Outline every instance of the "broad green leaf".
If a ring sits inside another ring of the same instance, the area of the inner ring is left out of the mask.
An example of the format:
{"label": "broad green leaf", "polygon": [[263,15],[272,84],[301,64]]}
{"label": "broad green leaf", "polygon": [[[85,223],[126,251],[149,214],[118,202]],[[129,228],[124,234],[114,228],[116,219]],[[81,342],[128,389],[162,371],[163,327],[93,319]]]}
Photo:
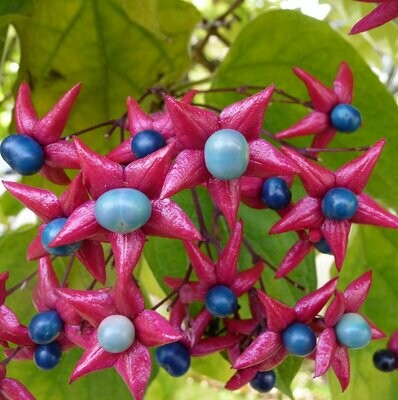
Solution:
{"label": "broad green leaf", "polygon": [[[121,0],[62,0],[50,3],[45,0],[36,0],[31,17],[14,21],[21,43],[21,65],[19,80],[27,80],[33,90],[34,102],[40,114],[46,112],[59,97],[63,93],[77,82],[82,82],[83,88],[75,107],[68,126],[70,132],[113,118],[119,118],[125,111],[125,102],[128,95],[137,97],[143,94],[145,90],[156,83],[168,84],[180,78],[190,65],[187,48],[191,32],[200,16],[194,7],[180,0],[151,1],[148,8],[141,7],[135,8],[136,2],[129,2]],[[110,145],[99,145],[103,140],[98,132],[92,134],[91,142],[103,148]],[[161,34],[154,34],[155,25]]]}
{"label": "broad green leaf", "polygon": [[[304,84],[293,74],[291,67],[296,66],[307,70],[327,85],[332,85],[339,63],[343,60],[347,61],[353,69],[355,78],[355,88],[354,105],[361,110],[364,123],[359,131],[351,135],[338,134],[330,146],[337,147],[351,147],[359,145],[371,145],[381,137],[390,139],[366,189],[369,193],[378,196],[391,207],[398,208],[398,185],[387,183],[386,176],[393,181],[398,177],[395,166],[395,161],[398,150],[398,143],[395,139],[398,131],[398,109],[392,97],[356,51],[340,35],[330,28],[328,24],[291,11],[275,11],[266,13],[247,25],[232,46],[225,60],[221,65],[214,78],[213,87],[226,87],[248,85],[266,86],[273,83],[279,88],[299,98],[308,99]],[[289,126],[309,112],[302,107],[274,102],[268,111],[265,120],[265,127],[270,131],[275,133]],[[322,156],[330,166],[337,167],[346,161],[355,157],[357,153],[335,153]],[[208,94],[207,99],[214,105],[220,107],[238,99],[237,94]],[[294,143],[309,146],[311,139],[307,138]]]}
{"label": "broad green leaf", "polygon": [[293,379],[299,370],[303,360],[301,358],[297,357],[290,356],[275,370],[276,374],[276,387],[292,399],[294,399],[294,397],[290,386]]}
{"label": "broad green leaf", "polygon": [[0,2],[0,26],[8,24],[17,20],[22,19],[29,15],[32,9],[32,0],[14,0],[10,1],[4,1]]}
{"label": "broad green leaf", "polygon": [[[373,284],[368,298],[360,310],[360,311],[386,333],[387,337],[397,330],[398,312],[396,305],[398,301],[398,261],[397,232],[393,230],[380,230],[373,227],[360,227],[354,231],[349,255],[339,277],[339,288],[344,289],[347,284],[369,269],[373,269]],[[364,349],[350,351],[351,369],[351,383],[345,394],[341,394],[340,386],[335,378],[331,378],[331,386],[333,399],[359,398],[363,400],[369,400],[377,398],[389,400],[395,399],[398,388],[398,376],[394,373],[382,373],[373,366],[372,358],[373,354],[377,349],[386,348],[386,340],[377,340]]]}

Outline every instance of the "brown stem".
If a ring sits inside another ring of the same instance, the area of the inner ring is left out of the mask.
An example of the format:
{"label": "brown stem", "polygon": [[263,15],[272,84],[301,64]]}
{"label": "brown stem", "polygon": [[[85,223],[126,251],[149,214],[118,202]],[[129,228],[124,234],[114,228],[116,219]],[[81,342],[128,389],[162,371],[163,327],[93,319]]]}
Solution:
{"label": "brown stem", "polygon": [[367,151],[372,147],[370,146],[357,146],[359,147],[341,148],[304,148],[300,150],[311,153],[312,152],[316,153],[321,152],[360,152]]}
{"label": "brown stem", "polygon": [[106,126],[113,125],[115,124],[116,120],[112,119],[89,127],[75,132],[69,135],[64,137],[63,139],[68,139],[72,137],[73,136],[78,136],[90,131]]}
{"label": "brown stem", "polygon": [[155,310],[165,303],[172,297],[177,294],[177,297],[176,297],[168,308],[172,308],[179,296],[179,291],[183,285],[187,283],[189,280],[193,269],[191,263],[188,267],[187,271],[181,283],[181,285],[176,288],[175,288],[163,299],[150,309]]}
{"label": "brown stem", "polygon": [[1,365],[6,366],[17,354],[21,349],[21,347],[17,346],[19,347],[15,348],[13,352],[5,359],[0,362]]}
{"label": "brown stem", "polygon": [[[252,262],[255,264],[256,262],[261,261],[263,262],[270,268],[274,271],[277,271],[277,267],[273,265],[270,261],[266,259],[262,256],[258,254],[246,238],[244,236],[243,241],[243,243],[248,251],[252,258]],[[286,276],[282,277],[284,279],[299,290],[306,291],[307,289],[303,286],[297,282]]]}
{"label": "brown stem", "polygon": [[62,288],[65,287],[67,280],[71,271],[72,266],[75,258],[75,254],[73,254],[70,258],[68,263],[63,277],[61,283],[60,287]]}
{"label": "brown stem", "polygon": [[38,272],[38,270],[35,270],[34,272],[29,275],[20,282],[15,285],[7,290],[6,295],[7,296],[11,295],[13,293],[18,289],[22,287],[27,284],[30,280],[36,276]]}

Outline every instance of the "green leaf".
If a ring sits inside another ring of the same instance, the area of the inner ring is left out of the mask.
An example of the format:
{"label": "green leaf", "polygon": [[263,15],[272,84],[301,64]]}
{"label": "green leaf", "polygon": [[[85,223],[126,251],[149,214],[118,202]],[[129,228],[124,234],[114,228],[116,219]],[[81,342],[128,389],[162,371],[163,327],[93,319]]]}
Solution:
{"label": "green leaf", "polygon": [[[180,0],[150,1],[150,7],[134,7],[140,2],[117,0],[62,0],[50,3],[45,0],[36,0],[31,17],[14,21],[21,43],[21,66],[18,81],[27,80],[33,90],[34,102],[40,114],[46,112],[62,94],[78,81],[83,83],[82,91],[74,108],[68,127],[69,132],[93,125],[111,118],[120,117],[125,111],[125,103],[127,96],[140,96],[150,87],[156,83],[168,84],[180,78],[189,67],[188,44],[191,32],[199,19],[199,15],[194,7]],[[98,146],[98,137],[95,133],[90,141]]]}
{"label": "green leaf", "polygon": [[[398,267],[398,257],[397,232],[393,230],[383,230],[372,227],[359,227],[354,230],[350,244],[350,256],[346,261],[339,278],[339,288],[344,289],[348,283],[355,279],[369,269],[373,269],[373,284],[368,298],[359,311],[384,331],[388,337],[397,329],[398,313],[397,305],[398,301]],[[398,376],[394,373],[382,373],[373,366],[372,359],[373,354],[377,349],[386,348],[386,340],[379,340],[374,342],[365,349],[355,350],[350,350],[351,372],[351,383],[345,394],[341,394],[341,389],[336,379],[331,378],[331,386],[333,399],[359,398],[363,400],[369,400],[377,398],[384,399],[394,399],[398,390]]]}
{"label": "green leaf", "polygon": [[277,388],[292,399],[294,398],[291,388],[291,384],[293,379],[296,375],[299,370],[303,360],[302,358],[290,356],[278,367],[277,367],[275,371],[276,375],[276,382],[275,384]]}
{"label": "green leaf", "polygon": [[7,25],[10,23],[25,17],[30,14],[32,7],[32,0],[14,0],[10,1],[4,1],[0,2],[0,26]]}
{"label": "green leaf", "polygon": [[[275,11],[266,13],[247,25],[232,46],[227,56],[214,76],[213,87],[225,87],[251,85],[267,86],[273,83],[279,88],[299,98],[308,99],[304,84],[293,74],[291,67],[297,66],[306,70],[328,85],[332,85],[339,63],[343,60],[347,61],[354,71],[355,83],[354,105],[362,111],[364,124],[359,131],[351,135],[338,134],[330,146],[335,147],[349,147],[374,144],[381,136],[390,139],[366,189],[371,194],[376,195],[390,206],[398,209],[398,185],[388,185],[387,177],[393,181],[398,178],[395,162],[398,151],[398,142],[395,135],[398,130],[398,109],[393,98],[351,45],[325,23],[292,11]],[[302,107],[274,102],[268,111],[265,120],[265,125],[268,130],[275,133],[291,125],[309,112]],[[328,166],[338,167],[343,163],[355,157],[357,153],[337,153],[329,154],[323,153],[322,157]],[[208,94],[207,98],[214,106],[221,107],[241,97],[234,94]],[[294,142],[305,146],[310,144],[311,137]],[[384,190],[379,190],[382,181]]]}

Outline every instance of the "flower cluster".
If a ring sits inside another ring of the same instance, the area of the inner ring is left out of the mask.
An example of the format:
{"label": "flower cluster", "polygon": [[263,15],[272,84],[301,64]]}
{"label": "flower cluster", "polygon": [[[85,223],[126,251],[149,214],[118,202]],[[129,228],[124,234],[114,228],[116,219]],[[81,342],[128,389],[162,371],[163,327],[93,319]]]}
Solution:
{"label": "flower cluster", "polygon": [[[156,347],[156,361],[172,375],[180,376],[189,369],[191,358],[226,350],[235,373],[225,386],[232,391],[249,382],[259,391],[271,390],[275,380],[274,370],[289,354],[315,359],[315,376],[323,375],[331,366],[345,390],[349,381],[348,348],[358,348],[385,335],[357,311],[370,290],[371,273],[367,272],[349,285],[343,293],[337,289],[337,278],[303,297],[292,307],[270,296],[265,289],[262,273],[268,262],[254,252],[244,234],[244,223],[238,216],[240,202],[254,208],[275,210],[281,218],[270,230],[271,235],[295,230],[300,240],[288,251],[277,272],[277,278],[285,277],[313,248],[333,254],[338,271],[343,266],[351,223],[356,223],[398,228],[398,218],[385,210],[363,191],[385,143],[381,140],[360,156],[333,172],[285,145],[279,150],[261,137],[264,116],[273,94],[273,86],[226,107],[219,113],[190,104],[195,92],[189,92],[181,101],[167,94],[164,109],[149,116],[133,98],[127,100],[127,126],[131,136],[105,156],[94,151],[75,135],[70,141],[60,137],[79,90],[78,85],[67,92],[47,115],[39,120],[33,107],[28,86],[21,84],[15,110],[17,133],[6,138],[1,145],[1,156],[21,175],[30,175],[38,171],[51,182],[69,185],[60,196],[48,190],[8,181],[3,182],[6,189],[42,221],[27,251],[27,260],[38,260],[38,281],[32,300],[38,312],[27,327],[21,324],[14,312],[5,305],[7,273],[0,274],[0,342],[9,357],[0,365],[0,393],[11,399],[9,392],[14,390],[18,398],[33,398],[21,384],[5,376],[5,366],[10,360],[32,359],[40,369],[52,369],[59,363],[63,352],[77,346],[85,350],[70,376],[70,383],[94,371],[113,367],[122,378],[136,400],[143,399],[150,376],[152,363],[149,348]],[[350,132],[360,127],[360,113],[352,106],[353,78],[349,66],[342,62],[332,91],[302,69],[293,70],[307,86],[311,99],[312,113],[290,128],[277,134],[276,139],[315,134],[312,147],[327,147],[337,130]],[[136,269],[147,240],[151,235],[182,241],[189,263],[184,277],[164,277],[172,292],[160,304],[171,298],[169,319],[157,312],[158,305],[149,310]],[[61,283],[57,278],[52,263],[55,257],[70,257],[70,268],[75,256],[95,279],[88,289],[68,287],[68,268]],[[214,206],[213,231],[207,230],[196,190],[200,185],[206,189]],[[186,189],[191,189],[199,223],[198,228],[183,208],[170,197]],[[296,202],[292,201],[291,187],[295,176],[299,177],[307,194]],[[242,244],[251,251],[254,266],[241,265]],[[218,232],[220,219],[225,219],[224,229],[228,232],[225,245]],[[250,304],[250,316],[241,311],[245,296]],[[77,169],[70,179],[63,169]],[[329,302],[326,315],[318,315]]]}

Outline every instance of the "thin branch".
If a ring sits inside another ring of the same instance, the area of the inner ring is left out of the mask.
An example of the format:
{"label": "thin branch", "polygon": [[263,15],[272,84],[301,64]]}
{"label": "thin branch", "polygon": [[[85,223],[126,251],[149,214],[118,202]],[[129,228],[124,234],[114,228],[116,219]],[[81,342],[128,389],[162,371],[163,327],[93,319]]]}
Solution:
{"label": "thin branch", "polygon": [[68,278],[71,271],[72,266],[75,258],[75,254],[72,254],[70,258],[68,263],[63,277],[61,283],[60,287],[62,288],[65,287]]}
{"label": "thin branch", "polygon": [[6,366],[17,354],[21,349],[21,347],[17,346],[19,347],[15,348],[13,352],[5,359],[0,362],[1,365]]}
{"label": "thin branch", "polygon": [[7,290],[6,295],[7,296],[11,295],[13,293],[20,288],[21,288],[24,286],[32,279],[37,275],[38,271],[39,270],[35,270],[34,272],[29,275],[24,279],[23,280]]}

